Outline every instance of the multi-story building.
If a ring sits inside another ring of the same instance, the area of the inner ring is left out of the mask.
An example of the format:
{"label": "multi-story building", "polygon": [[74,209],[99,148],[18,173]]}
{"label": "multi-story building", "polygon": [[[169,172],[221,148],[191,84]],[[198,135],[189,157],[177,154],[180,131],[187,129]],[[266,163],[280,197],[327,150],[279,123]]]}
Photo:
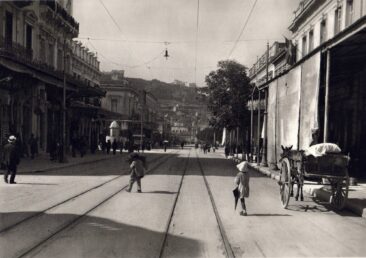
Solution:
{"label": "multi-story building", "polygon": [[[124,141],[128,140],[131,141],[133,136],[140,134],[141,121],[142,121],[143,127],[144,137],[152,141],[156,140],[156,134],[158,134],[158,120],[159,106],[158,101],[152,93],[142,90],[136,89],[130,86],[128,82],[124,77],[124,71],[118,71],[114,70],[114,71],[103,73],[101,82],[101,86],[106,92],[106,96],[102,99],[101,104],[102,108],[114,113],[115,115],[110,116],[109,120],[118,122],[122,131],[121,132]],[[141,120],[141,115],[143,116]]]}
{"label": "multi-story building", "polygon": [[[285,43],[275,41],[269,48],[268,61],[268,80],[272,79],[275,75],[279,73],[284,69],[285,69],[287,64],[282,64],[274,63],[274,60],[278,58],[278,57],[286,52],[286,47]],[[267,50],[248,71],[248,76],[250,79],[252,84],[256,85],[260,85],[266,82],[267,76]]]}
{"label": "multi-story building", "polygon": [[[306,149],[311,141],[311,130],[319,130],[318,142],[332,142],[338,144],[344,153],[351,155],[350,175],[356,177],[365,177],[366,161],[365,163],[366,149],[363,143],[366,142],[365,121],[363,117],[365,112],[366,92],[363,86],[366,82],[366,0],[303,0],[295,12],[295,16],[289,28],[292,33],[292,42],[296,50],[291,54],[296,56],[296,62],[290,67],[267,82],[259,85],[260,90],[265,93],[268,112],[264,113],[264,117],[261,121],[263,128],[264,150],[263,157],[268,159],[269,163],[277,163],[281,149],[281,145],[288,146],[292,145],[294,149]],[[284,62],[283,57],[278,57],[277,62]]]}
{"label": "multi-story building", "polygon": [[[47,151],[54,145],[52,141],[61,141],[65,135],[67,145],[70,134],[70,117],[69,107],[74,100],[81,100],[85,97],[95,97],[103,95],[103,91],[96,87],[90,87],[84,77],[76,77],[73,73],[72,59],[74,58],[72,47],[73,43],[72,39],[78,36],[79,25],[72,16],[72,0],[51,0],[45,1],[35,0],[33,1],[0,1],[0,8],[0,69],[0,81],[5,77],[12,78],[8,83],[0,82],[1,97],[0,108],[0,135],[2,139],[8,134],[17,134],[21,140],[27,141],[32,133],[37,137],[40,151]],[[63,112],[63,95],[68,96],[65,103],[67,111]]]}

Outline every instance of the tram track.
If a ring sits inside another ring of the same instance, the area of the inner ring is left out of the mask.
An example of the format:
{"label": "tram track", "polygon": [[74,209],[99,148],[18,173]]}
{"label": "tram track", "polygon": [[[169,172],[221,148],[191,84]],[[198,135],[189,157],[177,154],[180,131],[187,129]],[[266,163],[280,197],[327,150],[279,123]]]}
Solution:
{"label": "tram track", "polygon": [[[122,177],[127,175],[130,171],[128,169],[120,173],[122,173],[123,174],[114,177],[97,185],[87,189],[68,198],[51,206],[47,207],[47,208],[37,212],[19,221],[1,229],[0,230],[0,235],[24,223],[25,222],[53,209],[73,200],[88,193],[106,185]],[[151,161],[152,162],[156,162],[165,157],[161,156]],[[155,165],[154,167],[148,170],[148,173],[152,170],[156,169]],[[164,161],[157,164],[159,166],[166,161]],[[97,174],[98,173],[94,173],[90,175]]]}
{"label": "tram track", "polygon": [[[217,208],[215,201],[208,182],[196,151],[196,160],[198,164],[199,169],[205,184],[206,189],[208,193],[211,205],[213,210],[220,234],[225,250],[225,256],[228,258],[234,258],[235,256],[227,237],[224,227],[219,214]],[[168,221],[166,228],[165,233],[162,244],[160,249],[159,258],[163,258],[166,246],[170,228],[173,220],[174,214],[175,213],[178,201],[181,191],[184,179],[185,178],[188,166],[190,160],[192,160],[189,153],[183,172],[181,180],[178,189]]]}
{"label": "tram track", "polygon": [[[56,209],[69,205],[81,198],[85,198],[88,194],[92,194],[96,191],[101,191],[107,186],[112,184],[122,177],[127,175],[129,171],[127,169],[123,174],[115,177],[75,195],[45,209],[23,219],[5,228],[0,231],[0,238],[6,239],[8,233],[17,230],[21,226],[25,224],[29,225],[35,221],[42,219],[42,215],[49,213]],[[89,213],[96,209],[102,205],[127,188],[129,184],[125,184],[117,190],[112,193],[110,193],[104,198],[74,218],[59,226],[56,226],[56,229],[52,231],[52,230],[47,229],[46,236],[22,251],[18,252],[14,257],[24,257],[43,244],[50,239],[54,237],[67,228],[75,224]],[[161,156],[149,162],[151,163],[154,162],[154,165],[147,171],[146,175],[151,174],[158,168],[170,159],[174,157],[175,152],[168,156]]]}
{"label": "tram track", "polygon": [[215,216],[223,242],[225,249],[226,257],[230,258],[234,258],[235,256],[227,236],[221,219],[215,202],[211,189],[205,174],[201,163],[198,156],[197,151],[196,153],[196,158],[199,165],[200,171],[204,180],[206,188],[208,192],[210,199],[210,200]]}

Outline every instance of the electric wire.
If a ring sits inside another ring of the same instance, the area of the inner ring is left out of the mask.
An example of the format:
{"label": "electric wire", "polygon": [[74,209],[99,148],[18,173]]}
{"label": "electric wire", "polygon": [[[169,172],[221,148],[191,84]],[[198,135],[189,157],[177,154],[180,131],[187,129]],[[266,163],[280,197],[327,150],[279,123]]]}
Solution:
{"label": "electric wire", "polygon": [[255,0],[254,4],[253,4],[251,9],[244,24],[238,37],[236,41],[229,54],[229,58],[228,59],[230,58],[238,43],[248,23],[250,19],[254,9],[256,5],[258,0]]}
{"label": "electric wire", "polygon": [[[104,38],[90,37],[85,36],[76,38],[74,39],[78,40],[87,40],[87,39],[95,41],[99,41],[120,42],[133,43],[142,44],[164,44],[167,42],[165,41],[158,41],[138,40],[131,40],[112,38]],[[283,39],[281,38],[254,38],[250,39],[241,39],[237,41],[240,42],[263,41],[280,41]],[[209,40],[198,40],[197,42],[200,43],[206,43],[204,44],[210,43],[214,44],[219,43],[231,43],[236,42],[237,40],[225,40],[221,41]],[[169,44],[195,44],[196,42],[197,41],[189,41],[191,40],[183,41],[175,41],[171,40],[170,39]]]}

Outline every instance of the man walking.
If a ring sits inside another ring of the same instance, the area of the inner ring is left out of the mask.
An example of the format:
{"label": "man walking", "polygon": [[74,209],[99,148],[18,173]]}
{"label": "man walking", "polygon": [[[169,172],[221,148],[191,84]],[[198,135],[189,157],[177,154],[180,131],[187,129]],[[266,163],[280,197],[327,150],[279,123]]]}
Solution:
{"label": "man walking", "polygon": [[20,160],[19,152],[17,151],[16,144],[16,137],[12,135],[12,136],[9,137],[8,142],[5,146],[4,149],[4,157],[3,159],[6,166],[6,169],[4,175],[4,179],[5,183],[8,183],[8,177],[10,173],[10,184],[16,184],[15,179],[16,174],[17,170],[17,165],[19,164]]}

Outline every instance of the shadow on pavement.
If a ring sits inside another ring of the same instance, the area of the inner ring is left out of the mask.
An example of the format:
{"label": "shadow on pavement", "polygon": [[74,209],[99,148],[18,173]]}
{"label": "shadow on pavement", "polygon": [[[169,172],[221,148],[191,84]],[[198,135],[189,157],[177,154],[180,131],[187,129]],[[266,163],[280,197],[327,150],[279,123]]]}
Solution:
{"label": "shadow on pavement", "polygon": [[[128,157],[126,154],[119,158],[117,157],[113,159],[100,161],[94,163],[90,163],[75,165],[69,167],[59,168],[52,168],[48,171],[43,171],[41,170],[33,172],[22,172],[17,174],[17,177],[22,175],[43,176],[101,176],[116,175],[114,176],[129,174],[129,165],[127,161]],[[166,153],[162,154],[154,153],[145,153],[141,155],[145,155],[149,166],[153,165],[157,162],[161,162],[161,160],[165,158],[159,159],[163,156],[169,156],[169,158],[173,158],[178,156],[178,154]],[[47,167],[43,168],[47,170]],[[31,168],[28,169],[31,170]]]}
{"label": "shadow on pavement", "polygon": [[144,191],[141,193],[150,194],[177,194],[177,192],[163,191]]}
{"label": "shadow on pavement", "polygon": [[247,216],[251,216],[264,217],[268,217],[266,216],[271,217],[275,217],[279,216],[277,217],[287,216],[291,216],[293,215],[285,214],[270,214],[272,213],[264,214],[251,214],[249,212]]}
{"label": "shadow on pavement", "polygon": [[57,185],[59,184],[45,183],[17,183],[17,185],[47,185],[45,186],[52,185]]}
{"label": "shadow on pavement", "polygon": [[[77,223],[56,235],[37,255],[37,257],[130,257],[158,257],[165,234],[165,232],[159,232],[141,227],[117,222],[114,220],[92,216],[85,216]],[[35,225],[36,234],[33,232],[26,232],[18,231],[20,236],[10,243],[6,244],[5,241],[0,245],[3,248],[1,253],[8,255],[4,257],[11,257],[11,253],[23,253],[16,247],[23,246],[19,243],[28,242],[29,238],[39,237],[39,240],[47,238],[65,225],[77,219],[79,216],[72,214],[49,214],[43,213],[43,227],[40,228]],[[169,239],[179,242],[182,247],[187,247],[175,251],[182,250],[182,253],[176,253],[180,257],[199,257],[199,241],[181,236],[169,235]],[[9,213],[8,216],[26,216],[26,213]],[[58,225],[58,228],[50,227],[46,225]]]}

